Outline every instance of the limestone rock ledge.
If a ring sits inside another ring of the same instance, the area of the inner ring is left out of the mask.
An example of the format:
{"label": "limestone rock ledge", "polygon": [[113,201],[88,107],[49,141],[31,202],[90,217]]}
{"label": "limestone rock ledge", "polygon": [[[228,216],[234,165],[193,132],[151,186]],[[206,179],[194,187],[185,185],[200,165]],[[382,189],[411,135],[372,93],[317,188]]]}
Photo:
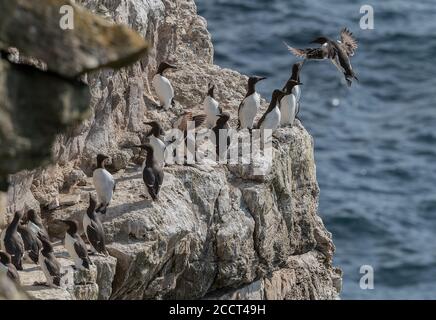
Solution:
{"label": "limestone rock ledge", "polygon": [[[15,207],[40,205],[44,209],[74,194],[77,200],[57,211],[44,213],[51,235],[61,238],[64,230],[54,222],[58,218],[72,217],[80,221],[87,205],[88,193],[93,190],[90,177],[96,153],[103,152],[112,157],[111,169],[117,181],[117,190],[104,222],[110,254],[117,259],[113,282],[103,274],[112,272],[108,265],[102,266],[96,277],[104,282],[105,289],[99,293],[101,299],[221,299],[335,299],[339,297],[341,277],[340,271],[332,266],[334,245],[317,212],[319,189],[317,184],[312,138],[299,122],[292,128],[281,129],[276,133],[273,169],[269,175],[260,179],[250,174],[250,168],[239,166],[168,166],[159,202],[151,203],[140,197],[143,189],[140,168],[130,161],[136,154],[119,147],[128,142],[139,142],[145,127],[143,121],[153,119],[161,121],[166,129],[186,109],[199,114],[208,83],[212,81],[218,86],[217,99],[225,110],[233,115],[232,126],[236,124],[236,110],[245,93],[246,77],[236,72],[213,65],[213,46],[204,19],[197,15],[193,0],[83,0],[77,1],[108,20],[127,24],[146,38],[150,42],[149,55],[130,67],[116,71],[104,70],[87,74],[87,82],[90,87],[92,116],[67,134],[59,135],[53,149],[56,165],[23,174],[32,181],[31,193],[17,181],[9,192],[9,212]],[[163,60],[175,62],[179,68],[168,75],[175,88],[177,104],[169,113],[157,107],[151,83],[156,67]]]}

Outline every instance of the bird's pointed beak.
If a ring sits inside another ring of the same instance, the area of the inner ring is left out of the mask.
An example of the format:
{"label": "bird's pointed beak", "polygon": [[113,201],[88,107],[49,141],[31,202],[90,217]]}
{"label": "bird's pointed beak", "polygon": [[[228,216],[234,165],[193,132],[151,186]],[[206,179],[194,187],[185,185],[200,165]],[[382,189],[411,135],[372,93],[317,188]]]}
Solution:
{"label": "bird's pointed beak", "polygon": [[178,67],[174,65],[168,65],[168,68],[174,69],[178,69]]}
{"label": "bird's pointed beak", "polygon": [[300,82],[296,83],[299,85],[303,85],[304,84]]}
{"label": "bird's pointed beak", "polygon": [[267,79],[267,77],[261,77],[260,76],[259,81]]}

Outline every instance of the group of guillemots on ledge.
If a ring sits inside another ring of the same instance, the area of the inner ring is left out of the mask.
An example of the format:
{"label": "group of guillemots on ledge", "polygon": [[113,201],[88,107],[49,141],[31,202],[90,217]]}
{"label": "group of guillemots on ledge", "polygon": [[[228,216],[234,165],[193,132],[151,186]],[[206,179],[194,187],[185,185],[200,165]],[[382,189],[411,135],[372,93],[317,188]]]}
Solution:
{"label": "group of guillemots on ledge", "polygon": [[[349,87],[353,79],[357,78],[351,66],[350,59],[357,47],[357,42],[350,31],[344,27],[340,34],[341,40],[334,41],[324,37],[317,38],[312,42],[320,44],[319,48],[298,49],[287,46],[294,55],[305,59],[293,65],[291,76],[282,90],[274,90],[270,104],[268,108],[255,126],[254,121],[260,106],[260,97],[255,88],[256,84],[266,77],[253,76],[248,79],[248,91],[238,110],[238,130],[248,129],[250,133],[254,129],[274,131],[281,126],[292,126],[299,111],[301,92],[300,73],[305,60],[330,60],[344,75]],[[33,209],[25,213],[16,212],[10,224],[0,235],[0,272],[5,272],[15,282],[20,283],[18,270],[23,270],[22,262],[24,258],[40,266],[47,280],[45,285],[57,287],[61,285],[62,273],[61,266],[56,257],[47,232],[38,214]],[[91,261],[88,254],[99,254],[108,255],[105,245],[104,228],[97,213],[105,215],[115,190],[115,180],[105,167],[109,157],[100,153],[97,157],[97,167],[93,173],[93,182],[97,195],[97,199],[90,193],[89,206],[83,218],[83,229],[91,248],[90,253],[78,232],[79,227],[77,221],[69,220],[61,220],[67,227],[64,244],[74,263],[73,269],[90,269]],[[147,135],[147,144],[136,146],[146,150],[146,158],[143,164],[143,180],[145,184],[146,194],[153,201],[157,200],[164,177],[165,155],[166,145],[163,139],[165,133],[158,121],[145,122],[152,128]],[[186,144],[187,123],[192,120],[196,128],[204,123],[214,132],[217,157],[220,151],[218,135],[220,131],[228,131],[230,114],[222,111],[214,96],[214,86],[210,84],[203,104],[205,114],[196,116],[187,112],[175,122],[175,127],[183,132]],[[167,110],[174,105],[174,91],[170,81],[162,74],[168,69],[177,67],[166,62],[162,62],[159,66],[156,74],[153,79],[153,85],[163,109]],[[231,140],[227,139],[227,150]]]}

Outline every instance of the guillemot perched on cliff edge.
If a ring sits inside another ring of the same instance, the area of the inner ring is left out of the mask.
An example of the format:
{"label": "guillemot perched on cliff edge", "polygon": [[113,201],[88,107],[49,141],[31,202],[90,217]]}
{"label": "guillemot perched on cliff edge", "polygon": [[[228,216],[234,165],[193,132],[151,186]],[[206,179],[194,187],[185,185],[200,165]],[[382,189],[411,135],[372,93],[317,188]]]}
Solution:
{"label": "guillemot perched on cliff edge", "polygon": [[0,273],[5,272],[7,276],[8,277],[17,284],[20,284],[20,279],[19,274],[16,268],[12,263],[11,257],[8,253],[1,251],[0,252]]}
{"label": "guillemot perched on cliff edge", "polygon": [[59,262],[55,256],[54,253],[53,247],[49,240],[44,237],[40,237],[39,239],[42,243],[43,248],[40,252],[39,257],[39,264],[46,278],[47,283],[35,283],[35,285],[44,285],[52,287],[59,287],[61,284],[61,278],[67,273],[61,274],[61,266]]}
{"label": "guillemot perched on cliff edge", "polygon": [[91,246],[91,251],[94,253],[99,253],[103,254],[107,256],[108,254],[105,245],[105,236],[103,226],[99,218],[96,214],[95,210],[97,205],[95,198],[90,194],[89,197],[89,206],[86,213],[84,214],[83,221],[83,227],[87,238]]}
{"label": "guillemot perched on cliff edge", "polygon": [[[303,61],[293,64],[291,76],[285,85],[285,87],[281,90],[286,92],[286,87],[289,81],[290,80],[294,80],[298,82],[301,82],[300,78],[300,74],[305,61],[304,59]],[[294,94],[297,104],[300,102],[301,94],[301,89],[299,85],[295,85],[292,90],[292,94]]]}
{"label": "guillemot perched on cliff edge", "polygon": [[279,107],[279,101],[283,98],[285,94],[283,91],[277,89],[274,90],[270,104],[268,108],[259,121],[256,127],[261,130],[270,129],[273,133],[279,127],[281,119],[281,115]]}
{"label": "guillemot perched on cliff edge", "polygon": [[22,259],[24,255],[25,250],[23,241],[20,235],[17,230],[21,219],[23,215],[21,212],[17,211],[14,216],[12,221],[2,234],[1,243],[2,250],[9,254],[11,256],[12,262],[17,269],[18,270],[23,270],[22,263]]}
{"label": "guillemot perched on cliff edge", "polygon": [[152,83],[160,102],[162,107],[166,110],[175,105],[174,98],[174,90],[169,79],[163,76],[164,71],[168,69],[177,69],[177,67],[166,62],[162,62],[159,66],[156,74],[153,79]]}
{"label": "guillemot perched on cliff edge", "polygon": [[143,170],[143,179],[145,186],[146,192],[146,196],[150,196],[154,201],[158,199],[159,192],[164,178],[164,173],[162,169],[157,166],[153,156],[153,148],[149,145],[144,145],[140,147],[146,151],[147,155],[145,168]]}
{"label": "guillemot perched on cliff edge", "polygon": [[60,220],[69,227],[65,235],[65,246],[71,258],[73,259],[75,268],[81,270],[90,268],[91,262],[89,258],[87,249],[85,244],[81,237],[77,234],[78,226],[77,221],[71,220]]}
{"label": "guillemot perched on cliff edge", "polygon": [[[165,135],[165,133],[161,125],[158,121],[152,121],[150,122],[145,122],[144,124],[148,125],[152,128],[146,137],[148,138],[148,142],[152,147],[154,151],[154,158],[157,164],[162,168],[165,166],[165,150],[166,146],[163,140]],[[145,160],[142,167],[143,169],[145,165]]]}
{"label": "guillemot perched on cliff edge", "polygon": [[215,85],[209,85],[207,96],[205,98],[203,104],[204,111],[207,117],[207,127],[210,128],[214,127],[218,119],[218,115],[222,113],[222,111],[220,107],[219,108],[219,103],[215,100],[214,95],[214,93]]}
{"label": "guillemot perched on cliff edge", "polygon": [[93,183],[97,193],[99,205],[96,211],[105,214],[108,207],[112,199],[113,193],[115,190],[115,181],[113,177],[105,168],[105,163],[109,157],[102,154],[97,154],[97,167],[93,173]]}
{"label": "guillemot perched on cliff edge", "polygon": [[247,128],[251,130],[253,127],[254,119],[257,113],[257,111],[260,107],[260,95],[256,92],[255,85],[260,81],[266,79],[266,77],[253,76],[248,79],[248,85],[247,92],[245,97],[241,103],[238,110],[238,129],[243,129]]}
{"label": "guillemot perched on cliff edge", "polygon": [[298,57],[311,60],[318,60],[329,59],[338,69],[342,73],[343,73],[347,82],[348,86],[351,86],[353,79],[359,80],[358,79],[353,70],[351,65],[350,58],[354,53],[358,46],[357,42],[350,31],[346,28],[343,28],[340,33],[341,40],[333,41],[326,37],[319,37],[312,41],[312,43],[317,43],[322,46],[318,48],[299,49],[291,47],[285,43],[291,53]]}
{"label": "guillemot perched on cliff edge", "polygon": [[297,113],[297,99],[293,91],[294,87],[303,84],[299,82],[291,79],[287,83],[285,87],[285,96],[279,101],[281,116],[280,124],[283,126],[288,125],[293,125],[295,117]]}

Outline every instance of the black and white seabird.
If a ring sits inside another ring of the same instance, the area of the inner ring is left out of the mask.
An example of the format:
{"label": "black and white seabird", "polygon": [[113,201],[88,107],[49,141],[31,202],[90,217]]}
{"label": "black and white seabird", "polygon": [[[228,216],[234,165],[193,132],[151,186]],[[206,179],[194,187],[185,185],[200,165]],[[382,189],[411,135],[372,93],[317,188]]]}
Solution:
{"label": "black and white seabird", "polygon": [[[154,151],[154,157],[156,162],[162,169],[165,165],[165,153],[166,145],[164,141],[165,133],[161,125],[158,121],[153,121],[149,122],[144,123],[152,128],[148,133],[146,137],[148,138],[148,142],[152,147]],[[143,169],[145,165],[145,160],[142,167]]]}
{"label": "black and white seabird", "polygon": [[215,126],[216,122],[218,119],[218,115],[222,113],[222,111],[217,100],[215,99],[214,94],[215,85],[209,85],[207,95],[204,100],[203,105],[204,111],[207,117],[206,124],[208,128],[212,128]]}
{"label": "black and white seabird", "polygon": [[149,145],[143,145],[142,147],[147,153],[145,169],[144,167],[143,172],[143,179],[145,186],[146,192],[146,196],[150,196],[154,201],[158,199],[159,192],[164,178],[164,173],[163,169],[158,167],[155,162],[153,158],[153,148]]}
{"label": "black and white seabird", "polygon": [[172,106],[174,106],[174,90],[169,79],[163,76],[164,71],[171,68],[176,69],[177,67],[166,62],[162,62],[159,66],[156,74],[153,79],[152,83],[155,90],[157,94],[162,107],[167,110]]}
{"label": "black and white seabird", "polygon": [[8,277],[17,284],[20,284],[20,277],[18,272],[16,268],[12,263],[11,257],[8,253],[1,251],[0,252],[0,273],[6,273],[7,277]]}
{"label": "black and white seabird", "polygon": [[268,108],[259,121],[256,127],[262,131],[266,129],[271,129],[273,133],[279,127],[281,119],[281,113],[279,107],[279,101],[283,98],[285,94],[283,91],[277,89],[274,90],[270,104]]}
{"label": "black and white seabird", "polygon": [[[305,60],[293,64],[291,76],[285,85],[285,86],[282,91],[286,91],[286,85],[288,84],[289,80],[294,80],[298,82],[301,82],[300,75],[302,68],[304,64]],[[296,99],[297,105],[299,104],[301,97],[301,88],[299,85],[295,85],[292,90],[292,92],[294,95]],[[298,105],[297,108],[298,110]]]}
{"label": "black and white seabird", "polygon": [[109,157],[102,154],[97,154],[97,167],[93,173],[93,181],[97,194],[99,206],[98,205],[97,212],[105,214],[108,207],[112,198],[113,194],[115,190],[115,181],[113,177],[105,168],[105,163]]}
{"label": "black and white seabird", "polygon": [[320,60],[329,59],[338,69],[342,73],[343,73],[349,87],[354,79],[358,80],[357,77],[352,68],[350,60],[358,46],[357,42],[352,33],[347,28],[343,28],[340,33],[340,40],[335,41],[323,36],[319,37],[312,41],[312,43],[317,43],[322,46],[318,48],[296,49],[286,44],[289,51],[298,57],[311,60]]}
{"label": "black and white seabird", "polygon": [[292,126],[297,113],[297,100],[296,96],[293,92],[294,86],[298,86],[303,84],[293,79],[289,79],[285,87],[285,96],[279,101],[281,117],[280,124],[283,126],[289,125]]}
{"label": "black and white seabird", "polygon": [[262,80],[267,79],[265,77],[253,76],[248,79],[248,87],[247,92],[245,97],[241,103],[238,110],[238,129],[245,129],[247,128],[251,130],[253,127],[254,120],[258,110],[260,107],[260,95],[256,91],[255,87],[258,82]]}
{"label": "black and white seabird", "polygon": [[96,214],[95,210],[97,205],[96,201],[90,193],[90,202],[87,211],[84,215],[83,219],[83,223],[84,231],[89,242],[91,246],[91,251],[94,253],[100,253],[106,255],[108,255],[105,245],[105,238],[104,229],[102,224],[99,218]]}
{"label": "black and white seabird", "polygon": [[[218,160],[220,156],[220,154],[224,154],[225,151],[229,149],[230,143],[230,136],[228,135],[228,131],[230,128],[228,124],[228,122],[230,118],[230,114],[226,112],[224,112],[219,115],[218,114],[218,119],[216,123],[216,126],[211,130],[214,132],[215,140],[214,142],[216,147],[216,153]],[[226,145],[224,149],[221,145],[221,148],[220,145],[220,132],[222,136],[223,135],[227,136],[226,141]]]}
{"label": "black and white seabird", "polygon": [[57,259],[54,254],[53,246],[48,239],[44,237],[39,238],[42,244],[42,249],[39,255],[39,264],[45,276],[47,281],[45,284],[39,283],[34,283],[40,285],[46,285],[52,287],[57,287],[61,286],[62,277],[67,273],[61,274],[61,265]]}
{"label": "black and white seabird", "polygon": [[44,236],[48,239],[49,239],[47,230],[43,224],[41,217],[37,214],[35,210],[31,209],[29,209],[23,219],[22,219],[25,224],[27,224],[28,228],[38,237],[38,235],[40,235]]}
{"label": "black and white seabird", "polygon": [[12,262],[18,270],[23,270],[22,264],[22,260],[25,252],[23,240],[18,232],[18,226],[23,215],[21,212],[16,212],[12,221],[5,230],[2,234],[1,240],[1,244],[2,250],[11,255]]}
{"label": "black and white seabird", "polygon": [[73,259],[75,268],[81,270],[85,269],[89,269],[91,264],[92,264],[89,258],[87,249],[86,245],[82,239],[77,232],[78,228],[78,223],[73,220],[62,220],[68,227],[67,231],[66,231],[64,244],[71,258]]}
{"label": "black and white seabird", "polygon": [[19,222],[17,230],[22,239],[24,244],[25,254],[26,257],[30,258],[30,260],[36,264],[38,264],[39,254],[39,253],[42,248],[42,244],[37,235],[26,225],[20,224]]}

